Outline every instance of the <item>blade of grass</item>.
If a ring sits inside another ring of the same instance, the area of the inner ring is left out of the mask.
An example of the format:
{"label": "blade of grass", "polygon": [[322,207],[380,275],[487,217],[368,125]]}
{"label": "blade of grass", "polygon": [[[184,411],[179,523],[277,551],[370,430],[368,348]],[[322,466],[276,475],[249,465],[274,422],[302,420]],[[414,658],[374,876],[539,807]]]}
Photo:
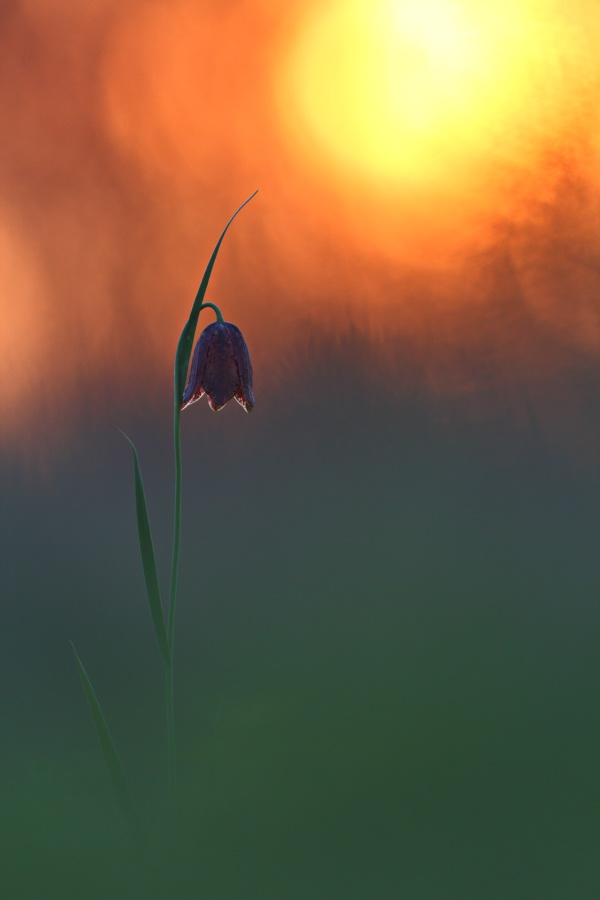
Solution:
{"label": "blade of grass", "polygon": [[91,713],[99,741],[112,784],[116,799],[124,819],[129,826],[134,836],[139,837],[141,833],[141,824],[129,789],[124,770],[103,712],[86,671],[78,655],[74,644],[70,641],[76,665]]}
{"label": "blade of grass", "polygon": [[155,632],[164,664],[168,667],[170,662],[170,654],[158,579],[156,562],[139,460],[135,446],[125,433],[121,432],[128,442],[132,450],[134,467],[136,510],[138,532],[141,555],[150,609]]}

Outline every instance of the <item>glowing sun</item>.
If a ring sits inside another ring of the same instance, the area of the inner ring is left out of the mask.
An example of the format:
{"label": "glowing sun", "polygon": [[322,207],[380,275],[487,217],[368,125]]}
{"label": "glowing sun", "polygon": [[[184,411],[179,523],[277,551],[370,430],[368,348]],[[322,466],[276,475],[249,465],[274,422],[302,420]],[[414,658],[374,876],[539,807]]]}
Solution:
{"label": "glowing sun", "polygon": [[[477,0],[337,0],[314,8],[300,24],[285,63],[280,96],[288,108],[285,117],[297,143],[335,165],[380,186],[398,183],[428,184],[449,177],[449,166],[466,166],[506,129],[515,128],[526,115],[544,115],[546,66],[539,49],[548,44],[548,28],[527,0],[481,3]],[[536,92],[534,112],[529,108]]]}

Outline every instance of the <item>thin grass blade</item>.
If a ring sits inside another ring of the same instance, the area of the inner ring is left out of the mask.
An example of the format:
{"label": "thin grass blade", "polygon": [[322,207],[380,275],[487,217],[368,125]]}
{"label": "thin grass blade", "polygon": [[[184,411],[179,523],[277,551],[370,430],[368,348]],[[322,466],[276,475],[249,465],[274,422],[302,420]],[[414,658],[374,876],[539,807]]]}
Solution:
{"label": "thin grass blade", "polygon": [[203,302],[212,272],[221,244],[230,225],[241,210],[259,191],[255,191],[252,195],[245,200],[232,216],[224,228],[207,265],[191,310],[189,318],[184,327],[179,340],[175,357],[175,404],[179,404],[183,392],[196,329],[201,306]]}
{"label": "thin grass blade", "polygon": [[72,642],[71,646],[80,678],[92,716],[94,724],[118,805],[125,820],[135,835],[139,835],[141,831],[141,824],[129,789],[124,770],[104,715],[89,678]]}
{"label": "thin grass blade", "polygon": [[154,550],[141,471],[138,455],[135,446],[125,433],[121,432],[128,442],[132,450],[134,466],[136,509],[137,524],[141,556],[148,597],[154,628],[162,657],[165,664],[169,664],[170,656],[159,584]]}

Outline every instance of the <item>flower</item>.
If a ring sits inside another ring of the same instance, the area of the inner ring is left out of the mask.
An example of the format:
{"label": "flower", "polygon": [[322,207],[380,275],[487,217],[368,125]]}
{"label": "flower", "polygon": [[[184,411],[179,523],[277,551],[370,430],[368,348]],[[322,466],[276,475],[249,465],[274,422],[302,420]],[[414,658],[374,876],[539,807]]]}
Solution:
{"label": "flower", "polygon": [[198,400],[206,393],[211,409],[218,411],[233,398],[248,412],[253,409],[254,404],[252,366],[247,346],[240,330],[233,324],[226,322],[215,322],[206,327],[199,337],[193,356],[189,377],[181,402],[181,410]]}

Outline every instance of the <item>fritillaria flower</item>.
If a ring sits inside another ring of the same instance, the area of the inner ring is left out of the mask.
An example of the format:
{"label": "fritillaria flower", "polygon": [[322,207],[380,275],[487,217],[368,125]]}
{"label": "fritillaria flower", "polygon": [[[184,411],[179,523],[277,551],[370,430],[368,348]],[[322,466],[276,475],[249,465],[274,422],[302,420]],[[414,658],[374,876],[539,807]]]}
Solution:
{"label": "fritillaria flower", "polygon": [[181,409],[197,401],[206,393],[210,408],[217,411],[233,398],[248,412],[252,410],[254,405],[252,367],[247,345],[240,330],[233,324],[226,322],[215,322],[206,327],[199,337],[193,356],[189,378],[182,398]]}

